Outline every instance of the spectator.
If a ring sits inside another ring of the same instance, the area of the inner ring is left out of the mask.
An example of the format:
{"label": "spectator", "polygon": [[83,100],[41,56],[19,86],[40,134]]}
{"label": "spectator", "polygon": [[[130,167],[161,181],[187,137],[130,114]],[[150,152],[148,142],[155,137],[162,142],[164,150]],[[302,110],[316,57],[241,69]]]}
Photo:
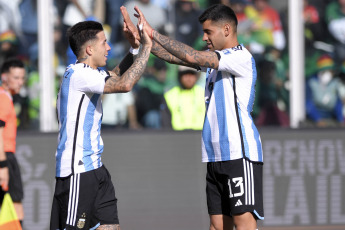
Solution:
{"label": "spectator", "polygon": [[176,7],[175,24],[176,28],[175,35],[177,40],[194,47],[195,47],[196,40],[202,36],[202,28],[200,24],[197,19],[200,13],[196,6],[196,0],[177,0],[176,3]]}
{"label": "spectator", "polygon": [[339,90],[340,82],[338,78],[334,78],[334,62],[332,58],[328,55],[323,55],[318,59],[317,63],[318,71],[315,75],[310,77],[307,82],[306,97],[306,109],[307,117],[315,123],[319,127],[325,127],[331,125],[335,123],[342,124],[344,123],[344,118],[342,114],[342,103],[339,96]]}
{"label": "spectator", "polygon": [[17,51],[18,46],[18,42],[16,34],[13,31],[9,30],[10,31],[6,31],[0,34],[0,65],[1,67],[3,63],[6,59],[17,56],[18,49]]}
{"label": "spectator", "polygon": [[138,122],[136,116],[136,111],[134,99],[134,96],[132,92],[116,94],[107,94],[103,95],[103,111],[102,128],[122,128],[137,129],[141,127]]}
{"label": "spectator", "polygon": [[19,9],[19,5],[22,0],[10,0],[12,1],[6,0],[0,0],[0,34],[7,31],[12,31],[16,34],[17,38],[21,36],[21,24],[20,26],[21,20],[21,15]]}
{"label": "spectator", "polygon": [[341,66],[340,69],[339,77],[340,81],[339,91],[339,95],[342,102],[343,108],[343,112],[342,112],[344,119],[345,117],[345,61],[344,61]]}
{"label": "spectator", "polygon": [[320,17],[316,7],[308,2],[311,0],[304,0],[303,15],[305,30],[305,35],[306,39],[310,42],[316,40],[318,40],[322,35],[323,29],[322,31],[322,26],[320,26]]}
{"label": "spectator", "polygon": [[[135,11],[134,10],[134,6],[138,6],[147,17],[147,20],[150,21],[152,27],[157,30],[162,31],[164,31],[164,26],[167,22],[167,19],[166,14],[163,9],[154,4],[152,4],[150,0],[133,0],[125,3],[124,7],[125,6],[131,19],[132,22],[137,21],[136,17],[134,15]],[[123,24],[122,20],[121,19],[121,24]]]}
{"label": "spectator", "polygon": [[252,20],[248,17],[246,12],[248,11],[248,8],[252,8],[253,11],[253,6],[248,4],[248,0],[232,0],[230,6],[234,11],[236,15],[238,20],[237,33],[239,42],[242,43],[247,46],[251,40],[251,36],[250,29],[253,24]]}
{"label": "spectator", "polygon": [[63,19],[63,23],[68,27],[72,26],[77,23],[85,20],[88,18],[93,18],[102,23],[104,22],[105,8],[105,1],[103,0],[71,0],[69,4],[67,6],[64,15]]}
{"label": "spectator", "polygon": [[125,0],[118,0],[114,1],[110,0],[106,0],[106,12],[108,16],[107,17],[108,24],[110,25],[111,29],[110,42],[113,44],[117,43],[123,39],[122,32],[121,24],[120,23],[121,17],[121,13],[120,8],[125,2]]}
{"label": "spectator", "polygon": [[171,1],[169,0],[151,0],[151,3],[165,10],[165,11],[169,11],[169,10],[171,7]]}
{"label": "spectator", "polygon": [[19,6],[20,12],[22,19],[21,28],[23,35],[23,40],[21,44],[20,53],[29,58],[30,60],[37,59],[38,55],[38,44],[37,46],[38,38],[38,29],[37,0],[22,0],[22,1]]}
{"label": "spectator", "polygon": [[255,9],[248,9],[247,15],[252,20],[253,24],[251,30],[252,41],[250,44],[250,50],[255,54],[262,54],[265,50],[266,47],[271,46],[281,51],[285,48],[285,42],[286,44],[284,33],[283,31],[279,13],[273,8],[269,4],[268,0],[255,0],[253,1]]}
{"label": "spectator", "polygon": [[262,61],[258,65],[258,99],[259,113],[255,123],[259,126],[278,126],[287,127],[289,126],[288,105],[289,96],[288,92],[286,88],[286,84],[287,80],[282,62],[279,56],[280,52],[276,49],[272,48]]}
{"label": "spectator", "polygon": [[160,59],[156,58],[154,62],[153,66],[148,66],[146,72],[143,77],[138,83],[138,88],[136,92],[136,104],[137,114],[138,120],[143,127],[157,129],[161,128],[160,106],[164,96],[167,66],[166,66],[165,62]]}
{"label": "spectator", "polygon": [[331,34],[335,39],[335,61],[340,64],[344,59],[345,61],[345,25],[345,0],[337,0],[327,5],[326,10],[326,14],[325,14],[327,25],[328,23],[328,28]]}
{"label": "spectator", "polygon": [[196,130],[202,130],[204,121],[205,111],[204,93],[204,89],[196,84],[199,76],[195,69],[183,66],[179,66],[178,77],[179,85],[174,87],[168,91],[164,95],[164,101],[162,107],[162,128],[171,128],[174,130],[185,130],[189,129]]}

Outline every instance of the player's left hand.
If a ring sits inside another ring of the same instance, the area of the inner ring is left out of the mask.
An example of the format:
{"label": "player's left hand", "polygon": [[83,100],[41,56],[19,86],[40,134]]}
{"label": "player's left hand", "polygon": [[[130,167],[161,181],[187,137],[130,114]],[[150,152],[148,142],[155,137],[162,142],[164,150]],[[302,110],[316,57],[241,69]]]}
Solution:
{"label": "player's left hand", "polygon": [[[126,37],[129,42],[131,43],[133,49],[134,48],[138,48],[140,44],[140,36],[137,28],[133,23],[130,18],[128,13],[126,7],[122,6],[120,8],[124,21],[124,27],[123,29],[125,33],[125,36],[128,35],[131,37],[129,39]],[[134,40],[135,38],[134,45],[137,45],[137,47],[134,47],[131,42],[133,42],[133,38]]]}

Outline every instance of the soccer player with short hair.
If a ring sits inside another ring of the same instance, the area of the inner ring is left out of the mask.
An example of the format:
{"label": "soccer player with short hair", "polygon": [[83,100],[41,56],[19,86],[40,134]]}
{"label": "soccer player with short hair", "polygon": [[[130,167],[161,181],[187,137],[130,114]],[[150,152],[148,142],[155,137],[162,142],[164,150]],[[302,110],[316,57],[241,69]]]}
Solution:
{"label": "soccer player with short hair", "polygon": [[[255,230],[257,226],[257,219],[263,219],[262,169],[263,163],[262,145],[259,133],[250,114],[253,107],[255,92],[255,84],[257,76],[255,60],[250,53],[243,45],[238,43],[237,36],[237,17],[231,8],[221,4],[211,6],[202,13],[199,20],[203,28],[203,39],[207,45],[208,51],[198,51],[189,46],[163,35],[153,29],[147,22],[144,16],[138,7],[135,8],[140,23],[147,23],[146,30],[153,40],[152,53],[170,63],[193,67],[206,73],[206,85],[205,92],[206,114],[202,134],[202,161],[207,163],[206,189],[208,210],[210,217],[210,230],[216,230],[223,229],[232,230],[235,225],[237,229]],[[127,24],[133,27],[128,18],[124,17]]]}
{"label": "soccer player with short hair", "polygon": [[54,230],[59,229],[109,229],[116,230],[120,229],[117,211],[117,200],[115,196],[115,190],[110,175],[101,160],[101,156],[104,148],[101,133],[102,108],[101,95],[109,93],[122,93],[130,91],[141,76],[145,69],[153,43],[144,29],[140,32],[142,46],[139,52],[140,43],[124,23],[124,29],[125,35],[131,45],[131,50],[118,66],[110,72],[98,68],[105,66],[110,49],[101,24],[93,21],[84,21],[76,24],[68,30],[68,36],[71,49],[77,57],[77,62],[68,66],[64,74],[57,100],[57,111],[59,126],[58,146],[56,152],[56,184],[52,208],[50,229]]}

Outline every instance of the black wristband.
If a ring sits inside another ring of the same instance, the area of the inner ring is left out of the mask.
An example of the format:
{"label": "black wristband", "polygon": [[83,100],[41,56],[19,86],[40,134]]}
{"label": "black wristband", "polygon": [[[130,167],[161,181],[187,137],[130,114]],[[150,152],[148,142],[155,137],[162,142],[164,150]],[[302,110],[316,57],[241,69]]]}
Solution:
{"label": "black wristband", "polygon": [[8,166],[8,161],[6,160],[2,161],[0,161],[0,168],[4,168]]}

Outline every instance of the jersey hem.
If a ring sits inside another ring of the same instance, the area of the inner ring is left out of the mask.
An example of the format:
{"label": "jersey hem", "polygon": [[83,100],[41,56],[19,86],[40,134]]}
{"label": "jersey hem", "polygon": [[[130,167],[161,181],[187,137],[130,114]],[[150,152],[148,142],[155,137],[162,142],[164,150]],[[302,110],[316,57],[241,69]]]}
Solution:
{"label": "jersey hem", "polygon": [[220,158],[215,159],[211,159],[205,158],[202,159],[202,163],[217,162],[222,162],[241,159],[246,159],[251,162],[253,163],[260,164],[264,164],[264,162],[262,161],[254,161],[246,157],[239,157],[241,158],[227,159],[229,158],[223,159],[218,159]]}

